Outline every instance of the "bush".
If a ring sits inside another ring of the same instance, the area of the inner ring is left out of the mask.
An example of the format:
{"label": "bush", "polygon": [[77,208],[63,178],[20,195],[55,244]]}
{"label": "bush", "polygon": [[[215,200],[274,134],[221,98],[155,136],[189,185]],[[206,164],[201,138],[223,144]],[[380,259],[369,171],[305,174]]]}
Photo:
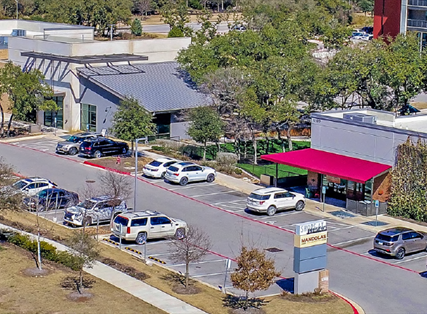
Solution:
{"label": "bush", "polygon": [[222,166],[236,165],[238,160],[236,155],[233,153],[229,153],[221,152],[217,154],[216,160],[219,165]]}
{"label": "bush", "polygon": [[168,38],[179,37],[184,37],[184,33],[183,32],[180,28],[176,27],[173,27],[168,34]]}
{"label": "bush", "polygon": [[131,32],[132,34],[137,36],[141,36],[142,32],[142,27],[141,23],[139,19],[134,19],[134,20],[131,26]]}
{"label": "bush", "polygon": [[235,172],[238,176],[239,175],[243,174],[243,170],[240,168],[236,167],[234,170],[234,174]]}
{"label": "bush", "polygon": [[73,270],[76,271],[80,270],[81,266],[83,262],[81,259],[65,251],[61,251],[56,254],[56,262],[60,263],[65,266],[68,267]]}

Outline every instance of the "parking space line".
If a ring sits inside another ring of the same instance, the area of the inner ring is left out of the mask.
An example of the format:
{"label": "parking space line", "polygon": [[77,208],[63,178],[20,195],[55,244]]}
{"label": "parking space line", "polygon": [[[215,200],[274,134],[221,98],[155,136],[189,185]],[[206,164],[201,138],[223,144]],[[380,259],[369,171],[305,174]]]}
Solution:
{"label": "parking space line", "polygon": [[234,200],[236,201],[222,202],[212,203],[212,205],[223,204],[233,204],[242,202],[242,203],[246,204],[246,200]]}
{"label": "parking space line", "polygon": [[226,273],[224,272],[220,272],[218,273],[213,273],[198,275],[193,275],[190,277],[197,278],[203,277],[214,276],[223,275]]}
{"label": "parking space line", "polygon": [[351,225],[349,226],[340,228],[338,227],[339,228],[335,227],[331,227],[334,229],[329,229],[329,225],[328,227],[328,231],[337,231],[349,229],[356,227],[355,225]]}
{"label": "parking space line", "polygon": [[[192,265],[205,264],[210,263],[225,262],[227,260],[225,259],[217,259],[219,260],[214,260],[202,261],[195,263],[190,263],[190,265]],[[185,264],[173,264],[173,266],[184,266],[187,264],[183,263]]]}
{"label": "parking space line", "polygon": [[420,256],[409,259],[402,260],[395,262],[395,264],[399,264],[407,262],[409,262],[423,258],[426,258],[426,255],[421,255],[423,256]]}
{"label": "parking space line", "polygon": [[207,196],[216,195],[223,194],[232,193],[235,191],[231,190],[230,191],[222,192],[209,193],[207,194],[194,195],[191,197],[198,197]]}
{"label": "parking space line", "polygon": [[344,241],[336,243],[330,243],[335,246],[340,246],[340,245],[349,243],[356,242],[358,241],[372,238],[372,236],[368,236],[370,237],[364,237],[350,240],[346,241]]}

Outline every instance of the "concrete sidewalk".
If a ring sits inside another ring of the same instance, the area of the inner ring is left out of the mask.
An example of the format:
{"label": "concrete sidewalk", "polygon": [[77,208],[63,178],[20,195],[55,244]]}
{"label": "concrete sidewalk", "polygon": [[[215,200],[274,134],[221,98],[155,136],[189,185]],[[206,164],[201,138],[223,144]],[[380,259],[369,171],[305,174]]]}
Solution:
{"label": "concrete sidewalk", "polygon": [[[140,299],[145,302],[150,304],[170,314],[205,314],[207,313],[151,286],[143,282],[100,262],[96,262],[92,268],[84,268],[84,271],[102,280],[111,284]],[[0,223],[0,229],[9,230],[27,235],[32,239],[36,239],[36,235],[31,234],[6,225]],[[68,251],[69,248],[60,243],[43,237],[42,240],[54,246],[60,251]]]}

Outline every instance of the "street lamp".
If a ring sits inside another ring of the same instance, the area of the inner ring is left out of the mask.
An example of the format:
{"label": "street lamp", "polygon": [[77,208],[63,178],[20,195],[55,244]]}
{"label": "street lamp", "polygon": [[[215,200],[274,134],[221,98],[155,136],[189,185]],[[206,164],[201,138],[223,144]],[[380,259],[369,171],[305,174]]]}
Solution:
{"label": "street lamp", "polygon": [[138,167],[138,142],[144,140],[145,144],[147,141],[147,137],[145,137],[141,138],[135,139],[135,172],[134,191],[134,210],[135,212],[137,201],[137,185]]}
{"label": "street lamp", "polygon": [[16,18],[18,21],[18,9],[19,7],[18,0],[15,0],[16,4]]}

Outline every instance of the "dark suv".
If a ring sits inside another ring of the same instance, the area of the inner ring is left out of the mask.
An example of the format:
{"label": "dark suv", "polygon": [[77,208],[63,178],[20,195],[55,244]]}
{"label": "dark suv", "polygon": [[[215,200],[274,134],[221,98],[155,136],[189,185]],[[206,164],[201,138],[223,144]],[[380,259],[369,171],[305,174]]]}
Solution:
{"label": "dark suv", "polygon": [[77,154],[79,150],[80,145],[84,140],[91,139],[96,139],[96,138],[101,136],[101,134],[99,133],[90,132],[86,132],[84,133],[78,133],[69,137],[66,141],[59,142],[57,145],[56,150],[57,153],[63,153],[73,155]]}
{"label": "dark suv", "polygon": [[125,154],[128,152],[129,148],[127,143],[114,141],[103,137],[99,137],[99,138],[88,140],[83,141],[80,146],[80,154],[84,156],[91,157],[99,158],[105,155]]}
{"label": "dark suv", "polygon": [[421,251],[425,251],[427,247],[427,237],[424,233],[407,228],[401,227],[397,227],[388,229],[382,231],[377,234],[374,240],[374,250],[380,253],[386,254],[392,256],[394,256],[398,259],[402,259],[408,253],[412,253]]}
{"label": "dark suv", "polygon": [[37,195],[31,197],[27,197],[23,199],[24,208],[30,210],[36,210],[40,211],[66,208],[78,204],[79,200],[78,194],[76,193],[61,189],[55,188],[50,188],[39,192]]}

